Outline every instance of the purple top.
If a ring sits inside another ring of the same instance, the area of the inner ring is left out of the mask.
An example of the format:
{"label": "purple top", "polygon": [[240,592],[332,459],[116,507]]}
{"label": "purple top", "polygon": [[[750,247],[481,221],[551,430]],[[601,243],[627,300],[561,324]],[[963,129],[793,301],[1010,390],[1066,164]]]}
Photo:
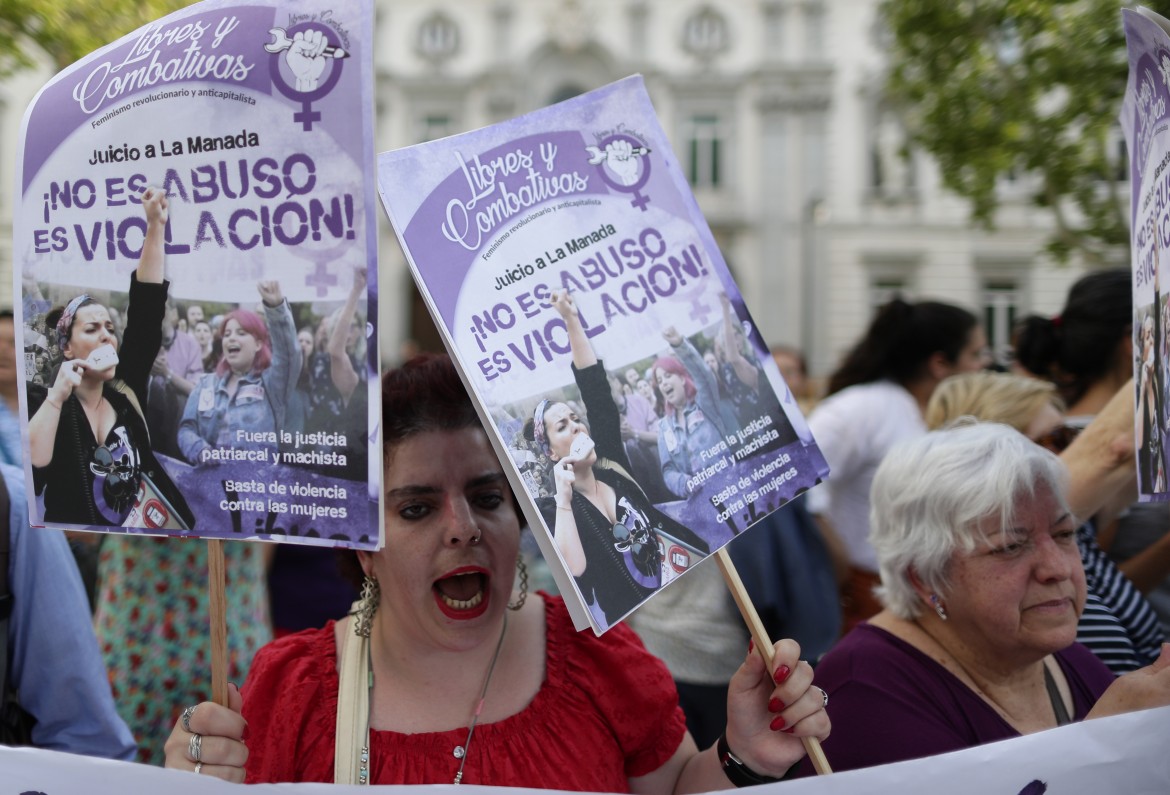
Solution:
{"label": "purple top", "polygon": [[[1020,736],[988,703],[932,658],[886,631],[863,622],[841,640],[817,665],[814,681],[830,695],[829,713],[833,723],[832,734],[822,746],[834,771],[849,770],[940,754]],[[1109,669],[1084,646],[1075,643],[1054,655],[1069,684],[1073,701],[1073,721],[1082,720],[1114,678]],[[813,775],[812,765],[805,758],[800,767],[800,776]]]}

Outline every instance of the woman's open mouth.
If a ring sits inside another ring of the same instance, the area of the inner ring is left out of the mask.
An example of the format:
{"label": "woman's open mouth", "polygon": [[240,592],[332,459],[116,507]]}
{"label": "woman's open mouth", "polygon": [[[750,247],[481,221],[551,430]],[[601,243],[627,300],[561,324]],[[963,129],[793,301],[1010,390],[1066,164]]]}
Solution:
{"label": "woman's open mouth", "polygon": [[487,569],[473,566],[465,566],[453,570],[434,582],[432,588],[438,608],[449,618],[461,620],[471,619],[483,614],[488,607],[490,594],[489,587],[490,575]]}

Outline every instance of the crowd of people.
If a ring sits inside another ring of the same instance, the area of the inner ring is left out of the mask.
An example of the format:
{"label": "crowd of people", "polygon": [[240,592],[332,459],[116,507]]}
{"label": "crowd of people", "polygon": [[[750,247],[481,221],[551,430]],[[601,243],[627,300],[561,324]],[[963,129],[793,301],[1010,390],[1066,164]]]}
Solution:
{"label": "crowd of people", "polygon": [[[1027,318],[1017,331],[1014,373],[993,372],[978,318],[957,306],[897,299],[882,308],[815,401],[800,352],[780,347],[772,353],[832,470],[828,480],[761,522],[743,559],[745,580],[775,641],[772,668],[754,651],[714,566],[703,566],[622,620],[664,582],[660,536],[704,558],[715,545],[677,519],[695,493],[701,453],[770,410],[768,378],[725,296],[719,323],[690,337],[664,328],[660,354],[608,371],[588,340],[569,292],[551,295],[570,344],[573,389],[495,417],[570,573],[609,632],[576,633],[562,597],[526,588],[523,514],[473,404],[446,355],[417,355],[382,377],[384,549],[338,554],[308,548],[290,562],[323,577],[313,589],[288,571],[265,584],[272,562],[253,545],[230,563],[233,682],[227,706],[206,700],[205,611],[182,582],[203,565],[189,540],[108,537],[102,547],[94,637],[81,577],[60,534],[26,529],[21,469],[0,465],[12,504],[16,605],[10,675],[34,724],[30,742],[50,748],[154,763],[238,782],[469,783],[605,792],[702,792],[813,774],[801,739],[818,738],[834,771],[866,767],[945,752],[1126,711],[1170,704],[1167,612],[1157,597],[1170,575],[1166,504],[1136,503],[1134,352],[1127,273],[1095,273],[1075,285],[1059,318]],[[53,520],[116,526],[127,518],[123,490],[144,478],[181,505],[157,460],[196,466],[228,426],[254,430],[362,428],[366,410],[360,274],[344,304],[316,322],[301,322],[275,282],[260,282],[258,310],[173,303],[152,238],[166,221],[166,197],[146,195],[147,246],[129,287],[133,310],[76,295],[42,327],[50,369],[28,355],[19,373],[9,317],[1,316],[0,464],[20,466],[16,393],[26,383],[34,486]],[[281,580],[318,609],[273,622]],[[28,582],[51,572],[67,585],[48,594]],[[49,648],[36,623],[68,627]],[[68,656],[69,668],[36,663],[39,655]]]}
{"label": "crowd of people", "polygon": [[[71,439],[81,411],[108,414],[106,424],[92,424],[95,437],[117,412],[119,437],[104,444],[114,461],[114,476],[100,473],[95,505],[62,487],[45,495],[47,518],[84,524],[121,525],[127,517],[129,484],[118,497],[116,484],[135,482],[143,470],[160,473],[157,485],[178,508],[186,530],[196,522],[165,472],[216,463],[208,451],[217,448],[282,450],[280,439],[326,431],[346,435],[346,446],[318,445],[321,451],[344,453],[346,462],[331,474],[357,481],[368,475],[365,429],[368,417],[367,354],[364,313],[365,273],[355,268],[351,289],[343,305],[317,316],[312,305],[289,304],[276,281],[258,282],[255,304],[214,304],[216,314],[206,316],[206,302],[181,302],[136,274],[127,293],[104,299],[82,292],[53,309],[34,283],[26,300],[23,378],[28,384],[34,441],[44,458],[59,437]],[[161,263],[166,204],[160,193],[161,204],[143,202],[150,221],[142,261]],[[90,367],[90,354],[97,348],[113,344],[117,351],[117,369]],[[69,476],[50,481],[71,484],[87,495],[89,485]],[[67,460],[57,455],[51,471],[59,475]]]}

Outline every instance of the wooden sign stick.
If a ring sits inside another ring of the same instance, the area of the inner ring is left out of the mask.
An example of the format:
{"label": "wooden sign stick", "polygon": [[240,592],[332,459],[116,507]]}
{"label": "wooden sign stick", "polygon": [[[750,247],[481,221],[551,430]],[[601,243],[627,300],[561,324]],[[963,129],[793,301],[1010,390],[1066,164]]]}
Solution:
{"label": "wooden sign stick", "polygon": [[[774,656],[773,644],[754,606],[730,557],[725,548],[721,548],[714,555],[731,594],[751,634],[755,647],[765,662],[767,671],[772,672]],[[801,737],[804,747],[818,775],[825,775],[833,773],[817,737]]]}
{"label": "wooden sign stick", "polygon": [[226,615],[225,571],[223,541],[218,539],[208,539],[208,581],[211,651],[212,701],[225,707],[229,706],[228,683],[228,665]]}

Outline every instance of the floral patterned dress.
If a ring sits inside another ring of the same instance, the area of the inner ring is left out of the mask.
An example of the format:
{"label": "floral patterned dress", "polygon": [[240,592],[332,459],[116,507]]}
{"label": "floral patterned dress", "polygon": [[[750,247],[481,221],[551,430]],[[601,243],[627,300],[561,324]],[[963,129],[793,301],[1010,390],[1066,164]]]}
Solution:
{"label": "floral patterned dress", "polygon": [[[116,534],[104,538],[99,565],[100,582],[95,624],[118,712],[130,727],[139,746],[139,762],[161,765],[164,760],[163,747],[182,708],[210,699],[210,640],[207,586],[207,544],[204,540],[148,537]],[[254,544],[231,542],[224,545],[227,601],[229,681],[242,685],[255,652],[272,638],[261,548]]]}

